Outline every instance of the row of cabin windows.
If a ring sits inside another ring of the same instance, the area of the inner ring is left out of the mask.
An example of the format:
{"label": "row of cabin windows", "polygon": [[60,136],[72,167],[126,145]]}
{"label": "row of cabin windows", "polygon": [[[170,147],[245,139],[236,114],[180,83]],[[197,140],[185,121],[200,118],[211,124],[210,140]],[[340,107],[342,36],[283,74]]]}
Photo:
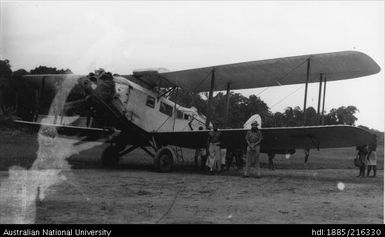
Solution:
{"label": "row of cabin windows", "polygon": [[[172,117],[173,111],[173,107],[163,102],[160,103],[159,111],[171,117]],[[155,108],[155,98],[151,96],[147,96],[146,105],[152,108]],[[191,117],[187,114],[184,114],[184,113],[178,110],[177,111],[177,117],[178,119],[182,119],[189,120],[190,118]]]}

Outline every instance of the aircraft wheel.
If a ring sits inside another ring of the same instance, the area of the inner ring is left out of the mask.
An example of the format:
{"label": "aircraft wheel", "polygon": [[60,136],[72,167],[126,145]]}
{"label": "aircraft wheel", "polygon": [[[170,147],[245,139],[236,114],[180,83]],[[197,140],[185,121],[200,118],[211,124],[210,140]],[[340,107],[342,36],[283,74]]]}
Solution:
{"label": "aircraft wheel", "polygon": [[159,156],[155,158],[155,166],[158,171],[164,173],[170,172],[172,171],[173,163],[173,158],[171,152],[167,151],[163,151]]}
{"label": "aircraft wheel", "polygon": [[101,159],[102,161],[103,166],[108,167],[113,167],[117,165],[118,165],[119,161],[119,152],[116,148],[115,146],[109,146],[103,151]]}

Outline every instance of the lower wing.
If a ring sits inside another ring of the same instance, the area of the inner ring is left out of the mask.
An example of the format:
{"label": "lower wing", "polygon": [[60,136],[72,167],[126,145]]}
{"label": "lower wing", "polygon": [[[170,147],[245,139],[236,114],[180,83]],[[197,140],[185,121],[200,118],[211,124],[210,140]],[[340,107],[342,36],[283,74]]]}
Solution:
{"label": "lower wing", "polygon": [[96,141],[104,139],[114,133],[114,131],[106,129],[95,128],[81,127],[77,126],[63,125],[44,123],[39,123],[17,120],[15,120],[14,123],[20,126],[29,128],[36,132],[40,130],[44,133],[44,129],[56,129],[58,135],[62,135],[66,136],[82,138],[83,141]]}
{"label": "lower wing", "polygon": [[[373,136],[367,131],[353,126],[343,125],[335,125],[331,126],[320,126],[298,127],[264,128],[260,129],[263,136],[261,147],[261,152],[272,152],[285,154],[296,149],[313,149],[328,148],[349,147],[365,145],[373,142]],[[186,131],[182,132],[162,132],[152,133],[156,141],[162,145],[172,145],[189,148],[200,148],[206,146],[208,131]],[[225,129],[221,131],[221,142],[224,147],[241,148],[246,148],[245,136],[247,131],[246,129]]]}
{"label": "lower wing", "polygon": [[[293,153],[297,149],[314,149],[329,148],[350,147],[366,145],[374,142],[372,134],[365,130],[353,126],[343,125],[335,125],[331,126],[286,127],[274,128],[261,128],[263,139],[261,145],[261,151],[265,153],[271,152],[279,154]],[[182,131],[178,132],[157,132],[149,133],[149,137],[153,137],[157,144],[161,146],[171,145],[194,149],[205,147],[207,143],[208,131]],[[81,137],[83,141],[95,141],[103,139],[114,134],[116,131],[106,129],[61,125],[38,123],[16,120],[15,123],[20,125],[29,127],[38,130],[42,127],[45,128],[56,128],[58,134],[63,135]],[[246,148],[245,135],[248,130],[244,129],[225,129],[221,131],[221,144],[227,148]],[[136,139],[134,134],[133,136],[125,137],[127,144],[134,144]]]}

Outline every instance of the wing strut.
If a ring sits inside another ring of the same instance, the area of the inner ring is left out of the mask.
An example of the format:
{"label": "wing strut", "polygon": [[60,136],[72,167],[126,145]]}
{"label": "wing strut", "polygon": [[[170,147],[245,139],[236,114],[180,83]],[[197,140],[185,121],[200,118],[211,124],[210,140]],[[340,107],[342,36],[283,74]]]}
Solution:
{"label": "wing strut", "polygon": [[159,99],[167,94],[172,92],[173,91],[178,87],[174,86],[173,87],[168,90],[167,90],[163,93],[159,95],[158,95],[157,99],[159,100]]}
{"label": "wing strut", "polygon": [[228,118],[229,110],[230,94],[230,87],[231,83],[229,83],[231,82],[227,83],[226,99],[225,115],[225,126],[228,127],[229,127],[228,124]]}
{"label": "wing strut", "polygon": [[211,84],[209,94],[207,110],[207,114],[206,127],[208,127],[212,119],[211,106],[212,108],[212,100],[213,94],[215,83],[215,68],[213,68],[211,72]]}
{"label": "wing strut", "polygon": [[321,123],[320,116],[321,118],[320,114],[321,116],[320,109],[321,95],[322,89],[323,77],[323,73],[320,73],[319,86],[318,104],[317,109],[317,124],[320,124]]}
{"label": "wing strut", "polygon": [[304,110],[304,116],[303,121],[304,127],[306,124],[306,111],[307,95],[308,87],[310,71],[310,56],[307,60],[307,66],[306,81],[305,88],[304,103],[304,107],[303,112]]}
{"label": "wing strut", "polygon": [[328,77],[324,76],[324,82],[323,97],[323,103],[322,107],[321,120],[321,124],[324,125],[324,110],[325,102],[326,86],[327,78]]}

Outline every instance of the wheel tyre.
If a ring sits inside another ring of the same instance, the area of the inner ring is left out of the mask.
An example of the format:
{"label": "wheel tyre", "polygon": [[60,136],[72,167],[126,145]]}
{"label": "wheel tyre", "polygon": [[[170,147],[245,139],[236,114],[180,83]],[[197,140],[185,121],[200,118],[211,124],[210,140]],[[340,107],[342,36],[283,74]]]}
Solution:
{"label": "wheel tyre", "polygon": [[155,164],[158,171],[164,173],[170,172],[172,171],[173,163],[173,159],[172,155],[168,152],[164,152],[157,158]]}
{"label": "wheel tyre", "polygon": [[109,146],[104,150],[102,154],[102,158],[101,158],[103,166],[108,167],[113,167],[118,165],[119,161],[119,153],[115,146]]}

